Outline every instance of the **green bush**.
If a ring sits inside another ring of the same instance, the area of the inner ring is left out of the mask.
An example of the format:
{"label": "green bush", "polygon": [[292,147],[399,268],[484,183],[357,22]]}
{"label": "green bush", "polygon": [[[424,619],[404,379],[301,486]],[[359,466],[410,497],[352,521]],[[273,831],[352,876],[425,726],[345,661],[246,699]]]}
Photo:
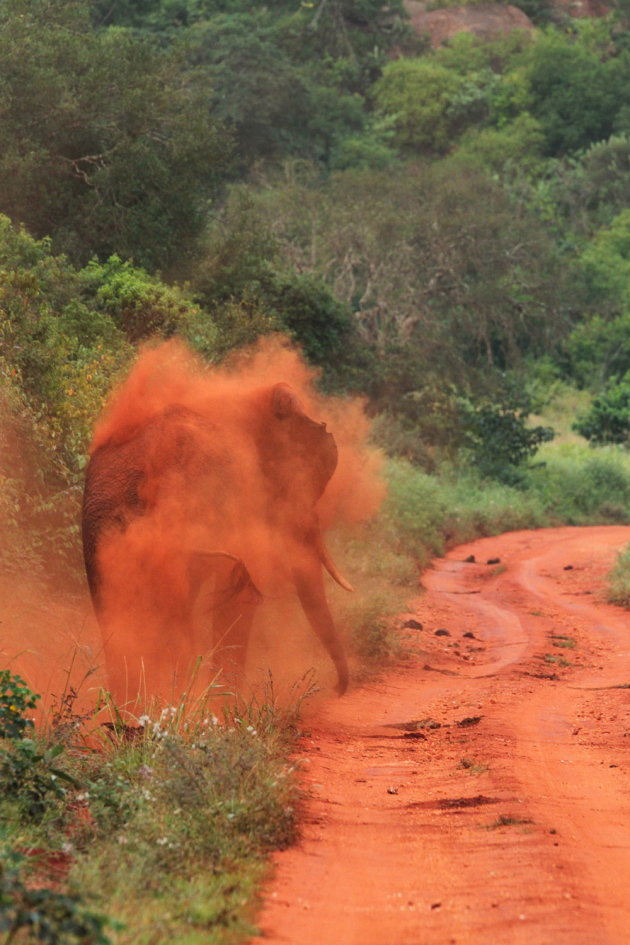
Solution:
{"label": "green bush", "polygon": [[615,120],[624,100],[623,62],[619,59],[609,57],[557,29],[548,29],[529,49],[525,56],[525,75],[531,102],[530,111],[539,122],[545,136],[546,153],[553,156],[586,148],[593,143],[607,139],[615,129]]}
{"label": "green bush", "polygon": [[24,712],[35,708],[40,696],[31,691],[23,679],[7,670],[2,670],[0,674],[0,739],[13,739],[22,738],[27,730],[32,729],[34,723],[32,719],[25,716]]}
{"label": "green bush", "polygon": [[625,452],[611,447],[594,449],[585,445],[567,443],[551,448],[543,448],[540,455],[544,463],[526,472],[524,486],[531,495],[536,496],[547,515],[549,524],[563,524],[580,525],[602,523],[622,523],[630,520],[630,459]]}
{"label": "green bush", "polygon": [[526,397],[511,394],[499,401],[473,403],[465,399],[460,399],[462,442],[463,455],[468,457],[483,476],[513,484],[519,482],[524,464],[534,456],[542,443],[550,441],[555,436],[552,428],[541,426],[532,427],[527,424],[531,406]]}
{"label": "green bush", "polygon": [[450,547],[481,537],[521,528],[539,527],[549,522],[544,506],[536,495],[502,483],[483,480],[473,472],[458,472],[443,465],[433,476],[423,472],[402,461],[393,461],[387,465],[388,495],[381,514],[389,525],[388,542],[415,560],[421,570],[432,557],[441,555]]}
{"label": "green bush", "polygon": [[578,418],[573,428],[593,444],[621,444],[626,446],[630,445],[630,370],[620,379],[611,381],[601,393],[595,396],[587,412]]}
{"label": "green bush", "polygon": [[422,58],[413,59],[397,59],[387,64],[373,90],[379,114],[390,118],[394,129],[394,141],[402,149],[415,152],[444,153],[451,143],[453,134],[458,124],[458,116],[453,110],[455,101],[462,90],[465,80],[455,72],[430,59]]}
{"label": "green bush", "polygon": [[93,259],[80,273],[80,279],[85,293],[96,310],[108,316],[130,342],[135,343],[154,336],[169,337],[176,333],[186,337],[203,317],[199,309],[185,291],[179,287],[165,284],[141,269],[113,254],[104,264]]}
{"label": "green bush", "polygon": [[[294,839],[297,789],[287,755],[293,742],[299,704],[312,688],[308,682],[295,686],[293,703],[283,707],[275,701],[272,688],[255,701],[230,700],[219,719],[209,708],[220,701],[212,691],[194,705],[167,706],[158,714],[124,726],[112,706],[115,721],[110,727],[90,730],[90,745],[101,742],[100,750],[87,750],[83,742],[85,717],[74,714],[72,693],[55,712],[49,733],[26,738],[33,725],[26,715],[38,699],[20,678],[5,671],[0,678],[0,800],[3,829],[0,851],[0,931],[17,940],[39,941],[53,945],[106,945],[108,929],[116,929],[118,942],[159,934],[178,941],[190,935],[213,943],[240,940],[253,933],[247,922],[266,851],[287,845]],[[128,929],[85,906],[106,901],[108,913],[123,919]],[[52,875],[60,858],[64,865],[63,875]],[[22,850],[37,851],[37,856],[23,857]],[[62,727],[70,749],[59,739]]]}
{"label": "green bush", "polygon": [[86,907],[80,896],[61,892],[53,889],[33,885],[29,880],[29,865],[25,856],[6,846],[0,852],[0,932],[6,935],[5,942],[24,941],[20,933],[26,933],[27,941],[49,945],[110,945],[111,941],[105,930],[117,927],[108,918]]}
{"label": "green bush", "polygon": [[480,477],[479,472],[441,465],[430,475],[403,461],[391,461],[387,466],[388,496],[380,514],[380,542],[412,558],[422,570],[432,557],[442,555],[446,549],[482,537],[514,530],[571,524],[624,523],[630,521],[630,457],[623,451],[607,448],[593,449],[584,444],[544,445],[539,453],[541,462],[523,469],[517,485]]}
{"label": "green bush", "polygon": [[22,678],[5,670],[0,673],[0,739],[3,743],[0,747],[0,786],[2,795],[16,802],[21,817],[26,821],[41,821],[51,806],[51,799],[62,801],[66,796],[68,786],[78,787],[77,781],[66,771],[58,766],[56,762],[64,752],[64,746],[60,744],[42,746],[25,734],[34,728],[34,721],[25,715],[26,711],[35,708],[40,697],[31,691]]}

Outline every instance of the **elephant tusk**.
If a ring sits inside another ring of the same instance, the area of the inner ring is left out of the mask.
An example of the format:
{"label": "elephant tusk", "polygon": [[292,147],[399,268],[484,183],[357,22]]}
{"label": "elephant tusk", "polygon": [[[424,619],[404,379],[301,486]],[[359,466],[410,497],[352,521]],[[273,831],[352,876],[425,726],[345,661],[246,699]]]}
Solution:
{"label": "elephant tusk", "polygon": [[320,532],[318,530],[317,539],[317,545],[320,558],[323,565],[330,575],[341,587],[350,592],[354,592],[354,588],[350,583],[339,571],[333,561],[325,546]]}

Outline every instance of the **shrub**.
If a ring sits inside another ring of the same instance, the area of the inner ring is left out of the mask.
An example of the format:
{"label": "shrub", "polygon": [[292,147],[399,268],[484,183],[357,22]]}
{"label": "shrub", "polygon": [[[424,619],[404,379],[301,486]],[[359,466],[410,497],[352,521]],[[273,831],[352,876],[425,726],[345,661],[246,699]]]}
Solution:
{"label": "shrub", "polygon": [[624,607],[630,608],[630,545],[627,545],[619,554],[616,562],[613,568],[608,575],[609,587],[607,596],[609,601]]}
{"label": "shrub", "polygon": [[0,784],[3,794],[13,798],[17,803],[23,818],[27,820],[41,820],[47,811],[51,798],[64,799],[68,785],[78,786],[76,780],[64,770],[57,766],[56,761],[64,751],[64,745],[54,744],[40,748],[36,741],[25,735],[33,728],[33,720],[23,713],[36,707],[39,696],[32,692],[22,678],[5,670],[0,673],[0,737],[6,744],[0,747]]}
{"label": "shrub", "polygon": [[14,739],[23,737],[25,731],[33,727],[33,720],[23,715],[27,710],[35,708],[40,697],[31,691],[25,682],[20,676],[12,674],[7,670],[3,670],[0,674],[0,739]]}
{"label": "shrub", "polygon": [[132,343],[155,336],[169,337],[176,333],[186,337],[202,316],[198,307],[182,288],[165,284],[141,269],[113,254],[104,264],[93,259],[80,273],[81,282],[97,311],[104,312]]}
{"label": "shrub", "polygon": [[453,104],[465,83],[465,79],[451,70],[430,59],[403,59],[393,60],[384,67],[382,76],[374,85],[374,94],[380,115],[391,117],[395,133],[395,142],[404,149],[432,153],[445,152],[451,142],[452,133],[457,124],[457,116],[452,112]]}
{"label": "shrub", "polygon": [[577,419],[573,428],[592,443],[599,444],[613,443],[626,445],[630,444],[630,370],[621,379],[611,381],[601,393],[595,396],[587,412]]}
{"label": "shrub", "polygon": [[551,428],[542,426],[531,427],[526,424],[531,407],[526,398],[512,395],[508,395],[503,402],[491,401],[473,403],[465,398],[460,400],[463,451],[483,476],[510,483],[518,482],[522,474],[520,467],[535,455],[540,445],[553,439],[555,433]]}
{"label": "shrub", "polygon": [[604,522],[617,523],[627,521],[630,516],[630,459],[624,452],[612,447],[595,450],[585,445],[568,443],[551,449],[542,449],[541,456],[545,463],[526,471],[524,487],[536,497],[546,511],[550,524],[592,524]]}
{"label": "shrub", "polygon": [[61,892],[49,888],[33,887],[28,878],[28,864],[26,858],[14,850],[5,847],[0,853],[0,931],[6,934],[5,942],[12,942],[22,932],[26,933],[29,941],[42,943],[46,945],[109,945],[110,940],[105,930],[116,925],[103,915],[86,908],[80,896]]}

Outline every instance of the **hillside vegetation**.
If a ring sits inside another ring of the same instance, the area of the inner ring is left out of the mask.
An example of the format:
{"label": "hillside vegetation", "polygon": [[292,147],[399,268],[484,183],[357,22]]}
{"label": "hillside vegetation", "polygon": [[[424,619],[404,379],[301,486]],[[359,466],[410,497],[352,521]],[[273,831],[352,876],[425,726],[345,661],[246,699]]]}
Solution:
{"label": "hillside vegetation", "polygon": [[[445,459],[474,466],[485,476],[516,480],[518,468],[550,434],[526,423],[531,410],[541,411],[556,385],[575,386],[593,395],[576,428],[593,443],[625,443],[628,435],[629,372],[630,122],[627,105],[630,64],[624,6],[598,20],[552,18],[549,10],[526,10],[541,23],[535,32],[517,32],[486,42],[464,33],[435,50],[412,33],[400,2],[271,2],[255,9],[243,0],[112,2],[9,0],[0,9],[2,75],[0,228],[0,365],[5,409],[25,423],[46,451],[54,494],[70,495],[79,482],[91,424],[106,393],[140,341],[179,333],[212,362],[266,332],[281,331],[298,342],[330,391],[365,395],[385,448],[431,472]],[[4,505],[19,485],[5,483]]]}

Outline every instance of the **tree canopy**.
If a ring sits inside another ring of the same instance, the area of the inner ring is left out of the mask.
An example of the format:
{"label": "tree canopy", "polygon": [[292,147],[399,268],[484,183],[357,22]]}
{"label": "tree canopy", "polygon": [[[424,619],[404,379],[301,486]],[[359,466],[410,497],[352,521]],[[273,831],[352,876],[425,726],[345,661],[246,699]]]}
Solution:
{"label": "tree canopy", "polygon": [[[0,7],[0,208],[1,213],[0,362],[3,381],[20,397],[72,477],[77,475],[90,423],[109,384],[136,344],[181,333],[207,358],[216,361],[265,332],[282,331],[299,343],[330,389],[363,394],[372,413],[386,413],[407,444],[421,437],[427,449],[465,450],[474,458],[483,431],[502,429],[509,450],[530,449],[524,429],[536,365],[596,393],[628,382],[630,121],[627,94],[630,60],[622,5],[598,20],[571,20],[528,0],[540,28],[487,40],[464,33],[435,49],[411,31],[402,0],[267,0],[6,0]],[[423,461],[424,447],[409,452]]]}

